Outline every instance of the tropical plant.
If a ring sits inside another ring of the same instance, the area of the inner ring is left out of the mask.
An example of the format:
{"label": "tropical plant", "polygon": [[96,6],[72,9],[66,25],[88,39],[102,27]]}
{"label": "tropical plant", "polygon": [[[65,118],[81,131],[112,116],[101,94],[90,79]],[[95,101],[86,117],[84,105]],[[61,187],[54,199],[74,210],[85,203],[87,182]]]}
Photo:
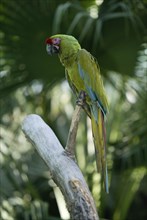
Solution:
{"label": "tropical plant", "polygon": [[0,5],[0,38],[1,50],[0,75],[1,85],[0,89],[1,105],[1,192],[1,207],[0,211],[2,220],[21,219],[27,220],[32,219],[54,219],[65,218],[65,214],[61,210],[59,202],[59,194],[56,193],[55,186],[52,182],[46,166],[39,157],[32,146],[27,142],[21,131],[21,124],[23,119],[27,114],[34,113],[41,115],[46,122],[51,126],[62,143],[65,146],[67,136],[74,107],[75,101],[67,84],[64,80],[64,70],[55,57],[50,57],[46,54],[44,40],[50,35],[60,32],[74,35],[80,42],[82,46],[88,50],[97,58],[101,68],[110,105],[110,110],[107,122],[108,162],[110,189],[110,194],[106,196],[101,185],[100,177],[95,168],[94,152],[89,121],[85,116],[82,117],[77,138],[77,157],[78,163],[87,181],[96,203],[100,217],[117,220],[129,219],[146,219],[146,208],[147,190],[146,186],[147,178],[146,172],[147,160],[147,139],[146,135],[147,129],[147,113],[146,108],[147,98],[146,83],[147,85],[146,59],[146,30],[146,2],[137,0],[84,1],[48,0],[1,0]]}

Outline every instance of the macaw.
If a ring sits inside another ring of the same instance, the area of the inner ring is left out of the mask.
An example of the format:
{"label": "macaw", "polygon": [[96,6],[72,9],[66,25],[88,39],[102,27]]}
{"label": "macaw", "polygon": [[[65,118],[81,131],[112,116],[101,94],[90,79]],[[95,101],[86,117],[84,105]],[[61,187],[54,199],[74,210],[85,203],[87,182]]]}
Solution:
{"label": "macaw", "polygon": [[76,97],[78,97],[78,94],[82,91],[84,91],[86,95],[86,99],[85,101],[88,108],[86,106],[85,110],[87,114],[91,119],[93,137],[95,149],[96,161],[98,172],[101,172],[103,177],[105,190],[108,194],[109,190],[108,185],[108,178],[106,156],[106,141],[105,122],[106,114],[108,111],[108,103],[101,76],[99,67],[97,62],[95,58],[86,50],[81,48],[80,44],[78,42],[73,36],[67,35],[57,34],[46,39],[46,49],[48,54],[50,55],[54,54],[58,54],[60,61],[65,68],[66,78]]}

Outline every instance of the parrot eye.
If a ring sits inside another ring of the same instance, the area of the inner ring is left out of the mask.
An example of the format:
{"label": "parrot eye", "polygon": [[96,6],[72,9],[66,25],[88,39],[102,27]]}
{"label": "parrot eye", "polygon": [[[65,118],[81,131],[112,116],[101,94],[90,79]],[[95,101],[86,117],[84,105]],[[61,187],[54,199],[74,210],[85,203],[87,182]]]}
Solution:
{"label": "parrot eye", "polygon": [[46,44],[55,45],[59,45],[61,41],[61,39],[59,38],[47,38],[45,42]]}
{"label": "parrot eye", "polygon": [[52,44],[55,45],[59,45],[61,41],[61,39],[59,38],[56,38],[52,39]]}

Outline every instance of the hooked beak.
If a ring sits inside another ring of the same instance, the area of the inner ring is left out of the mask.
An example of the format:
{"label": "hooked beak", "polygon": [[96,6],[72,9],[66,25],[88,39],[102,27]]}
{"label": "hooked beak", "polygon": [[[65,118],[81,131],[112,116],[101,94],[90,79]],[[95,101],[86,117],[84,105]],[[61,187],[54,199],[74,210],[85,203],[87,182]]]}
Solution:
{"label": "hooked beak", "polygon": [[51,55],[59,53],[59,46],[57,45],[50,44],[46,44],[46,50],[49,55]]}

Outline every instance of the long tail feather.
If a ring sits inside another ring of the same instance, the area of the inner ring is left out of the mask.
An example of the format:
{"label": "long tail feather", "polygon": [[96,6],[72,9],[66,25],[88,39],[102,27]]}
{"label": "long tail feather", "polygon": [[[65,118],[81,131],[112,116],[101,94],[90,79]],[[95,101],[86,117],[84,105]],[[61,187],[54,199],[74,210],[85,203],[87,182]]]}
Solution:
{"label": "long tail feather", "polygon": [[104,121],[104,117],[102,112],[101,109],[98,109],[98,123],[95,119],[94,115],[92,113],[91,116],[92,130],[94,142],[95,148],[96,160],[98,172],[101,172],[104,180],[105,191],[108,193],[109,193],[108,184],[108,175],[107,170],[106,153],[106,135]]}

